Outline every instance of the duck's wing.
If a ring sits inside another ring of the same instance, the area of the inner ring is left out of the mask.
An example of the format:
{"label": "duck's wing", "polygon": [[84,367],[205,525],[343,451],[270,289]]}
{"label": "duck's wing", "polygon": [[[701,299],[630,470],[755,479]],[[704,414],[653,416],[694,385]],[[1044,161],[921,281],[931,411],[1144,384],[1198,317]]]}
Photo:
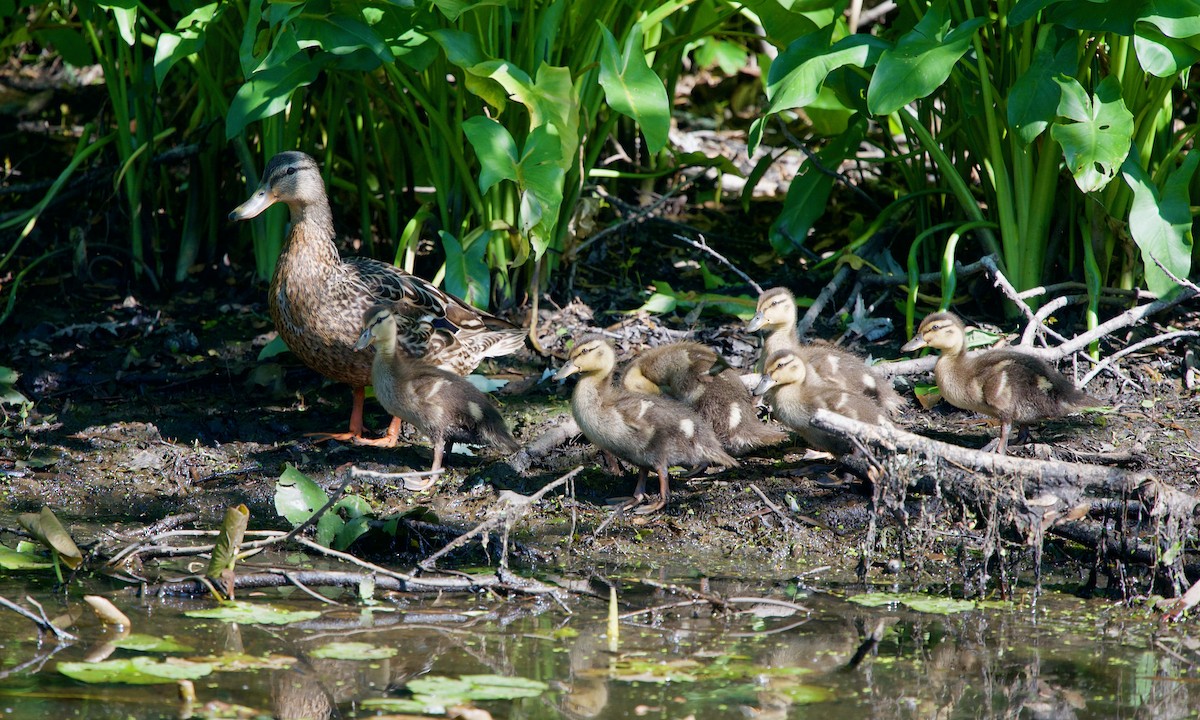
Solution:
{"label": "duck's wing", "polygon": [[436,287],[429,282],[392,265],[368,257],[353,257],[345,260],[359,289],[372,298],[374,302],[392,305],[403,304],[408,312],[416,314],[429,314],[446,320],[456,328],[463,330],[483,331],[493,328],[515,328],[512,324],[486,312],[473,307],[463,300]]}

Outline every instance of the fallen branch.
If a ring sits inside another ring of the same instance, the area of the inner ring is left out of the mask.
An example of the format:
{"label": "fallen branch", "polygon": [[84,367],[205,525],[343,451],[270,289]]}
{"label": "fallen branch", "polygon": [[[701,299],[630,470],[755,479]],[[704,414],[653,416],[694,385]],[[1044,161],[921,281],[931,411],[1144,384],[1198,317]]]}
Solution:
{"label": "fallen branch", "polygon": [[535,461],[547,456],[556,448],[573,438],[579,436],[582,432],[573,417],[565,414],[558,423],[544,432],[534,440],[524,446],[508,460],[509,465],[519,473],[526,471]]}
{"label": "fallen branch", "polygon": [[0,595],[0,605],[30,620],[42,631],[49,631],[60,641],[76,641],[78,637],[55,626],[46,616],[42,606],[30,597],[26,597],[26,600],[40,611],[36,614]]}
{"label": "fallen branch", "polygon": [[756,293],[762,294],[763,290],[762,286],[730,261],[707,244],[703,234],[698,234],[700,240],[694,240],[676,232],[674,236],[677,239],[687,243],[693,247],[711,255],[733,272],[754,289]]}

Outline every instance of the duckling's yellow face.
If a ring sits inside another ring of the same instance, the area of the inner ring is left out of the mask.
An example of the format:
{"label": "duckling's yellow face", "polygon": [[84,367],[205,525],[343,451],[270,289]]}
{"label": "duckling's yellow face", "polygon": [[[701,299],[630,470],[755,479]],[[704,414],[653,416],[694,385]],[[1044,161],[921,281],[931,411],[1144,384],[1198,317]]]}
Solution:
{"label": "duckling's yellow face", "polygon": [[607,342],[601,339],[594,339],[582,343],[574,348],[569,355],[568,362],[555,374],[555,379],[561,380],[575,373],[589,374],[610,372],[615,364],[615,352]]}
{"label": "duckling's yellow face", "polygon": [[787,350],[782,350],[774,353],[768,358],[764,368],[763,376],[754,391],[754,395],[763,395],[771,388],[777,385],[783,385],[804,382],[807,372],[804,362],[792,352]]}
{"label": "duckling's yellow face", "polygon": [[255,217],[277,202],[301,206],[326,201],[324,183],[315,160],[306,154],[298,151],[290,151],[277,154],[268,163],[259,186],[253,195],[230,213],[230,220],[247,220]]}
{"label": "duckling's yellow face", "polygon": [[761,329],[771,331],[795,325],[797,318],[794,296],[784,288],[775,288],[760,295],[755,314],[747,325],[747,330],[752,332]]}
{"label": "duckling's yellow face", "polygon": [[364,313],[363,321],[364,327],[354,347],[355,350],[362,350],[377,343],[385,347],[394,346],[396,335],[396,320],[390,309],[385,306],[374,306]]}
{"label": "duckling's yellow face", "polygon": [[912,351],[923,347],[931,347],[952,355],[961,353],[965,345],[965,324],[956,316],[947,312],[940,312],[928,316],[923,320],[912,340],[905,344],[901,349],[906,352]]}

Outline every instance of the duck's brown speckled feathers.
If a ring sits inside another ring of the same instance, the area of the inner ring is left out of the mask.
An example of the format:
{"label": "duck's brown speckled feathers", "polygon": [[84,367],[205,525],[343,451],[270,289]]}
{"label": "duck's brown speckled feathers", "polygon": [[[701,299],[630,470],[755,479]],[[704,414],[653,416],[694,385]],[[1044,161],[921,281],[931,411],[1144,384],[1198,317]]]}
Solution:
{"label": "duck's brown speckled feathers", "polygon": [[774,288],[764,292],[759,298],[756,313],[747,324],[748,331],[765,331],[757,371],[763,372],[768,358],[781,350],[792,350],[802,359],[808,370],[810,384],[815,387],[822,384],[854,394],[863,394],[879,402],[889,416],[894,417],[907,407],[907,402],[896,392],[887,378],[866,364],[863,358],[852,352],[826,342],[800,343],[796,331],[798,319],[794,295],[785,288]]}
{"label": "duck's brown speckled feathers", "polygon": [[692,407],[711,425],[726,451],[736,455],[755,448],[786,441],[787,433],[758,421],[754,400],[737,373],[712,348],[691,341],[673,343],[644,351],[628,364],[621,382],[629,391],[653,394],[661,392]]}
{"label": "duck's brown speckled feathers", "polygon": [[[455,441],[492,445],[507,453],[515,452],[519,447],[492,400],[461,376],[398,352],[396,315],[385,305],[368,309],[364,315],[362,332],[356,346],[363,348],[372,344],[376,349],[372,364],[372,383],[377,398],[388,412],[410,423],[429,438],[433,446],[432,471],[440,470],[444,454]],[[422,490],[433,484],[432,477],[427,483],[405,483],[409,489]],[[416,324],[429,324],[428,317],[416,320]]]}
{"label": "duck's brown speckled feathers", "polygon": [[561,379],[578,372],[581,376],[572,396],[572,412],[584,435],[594,444],[639,468],[638,484],[630,508],[645,503],[645,485],[648,472],[654,469],[660,480],[660,500],[652,505],[639,507],[637,513],[652,513],[664,507],[670,499],[668,467],[672,465],[696,466],[714,464],[732,467],[738,463],[721,448],[720,441],[709,424],[688,406],[671,398],[632,392],[612,382],[615,354],[610,344],[601,338],[582,339],[571,352],[569,359],[556,376]]}
{"label": "duck's brown speckled feathers", "polygon": [[843,436],[824,431],[814,426],[811,421],[817,410],[825,409],[862,422],[891,426],[886,412],[877,401],[865,395],[842,390],[825,384],[813,382],[805,361],[794,351],[785,349],[775,352],[766,362],[766,370],[758,392],[764,394],[776,419],[795,430],[808,445],[816,449],[842,454],[850,453],[853,448]]}
{"label": "duck's brown speckled feathers", "polygon": [[[328,435],[340,439],[362,439],[363,388],[370,383],[373,352],[353,352],[364,311],[377,304],[398,305],[437,318],[454,342],[424,342],[432,350],[426,359],[466,374],[484,357],[514,351],[520,344],[523,331],[440,290],[424,280],[391,265],[370,258],[356,257],[342,260],[337,251],[331,210],[317,163],[305,153],[292,151],[278,154],[267,164],[260,186],[250,198],[229,215],[232,220],[252,219],[276,202],[288,205],[292,227],[279,256],[268,296],[269,311],[279,333],[288,346],[306,365],[335,381],[347,383],[355,390],[350,432]],[[400,426],[394,421],[382,445],[393,445]]]}
{"label": "duck's brown speckled feathers", "polygon": [[940,394],[952,405],[995,417],[1001,421],[1001,433],[996,445],[997,452],[1005,453],[1012,425],[1020,427],[1045,419],[1058,417],[1082,408],[1103,405],[1101,401],[1076,388],[1074,384],[1042,359],[1014,350],[994,349],[971,352],[966,351],[966,326],[960,318],[950,312],[939,312],[925,317],[913,339],[901,349],[909,351],[928,346],[940,350],[934,373]]}

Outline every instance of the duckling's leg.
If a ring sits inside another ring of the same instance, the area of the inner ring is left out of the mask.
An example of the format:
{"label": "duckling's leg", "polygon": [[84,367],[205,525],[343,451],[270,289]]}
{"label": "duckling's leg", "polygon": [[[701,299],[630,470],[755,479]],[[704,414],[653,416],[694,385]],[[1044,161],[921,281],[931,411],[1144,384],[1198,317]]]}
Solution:
{"label": "duckling's leg", "polygon": [[432,474],[423,480],[419,479],[405,480],[404,485],[405,489],[414,492],[421,492],[430,489],[435,483],[440,474],[439,472],[442,468],[443,457],[446,445],[443,440],[440,434],[436,436],[431,436],[433,455],[433,459],[430,472],[439,474]]}
{"label": "duckling's leg", "polygon": [[[669,479],[667,468],[664,466],[657,469],[660,485],[660,499],[655,503],[640,507],[634,512],[637,514],[651,514],[657,512],[665,507],[668,503],[670,498]],[[645,471],[643,471],[642,479],[644,483],[645,475]]]}
{"label": "duckling's leg", "polygon": [[627,510],[636,507],[644,503],[646,499],[645,488],[648,471],[643,468],[639,468],[638,473],[638,481],[632,498],[622,504],[620,509]]}
{"label": "duckling's leg", "polygon": [[1011,432],[1012,424],[1011,422],[1002,422],[1000,434],[995,450],[996,453],[1002,455],[1006,455],[1007,453],[1008,438]]}

